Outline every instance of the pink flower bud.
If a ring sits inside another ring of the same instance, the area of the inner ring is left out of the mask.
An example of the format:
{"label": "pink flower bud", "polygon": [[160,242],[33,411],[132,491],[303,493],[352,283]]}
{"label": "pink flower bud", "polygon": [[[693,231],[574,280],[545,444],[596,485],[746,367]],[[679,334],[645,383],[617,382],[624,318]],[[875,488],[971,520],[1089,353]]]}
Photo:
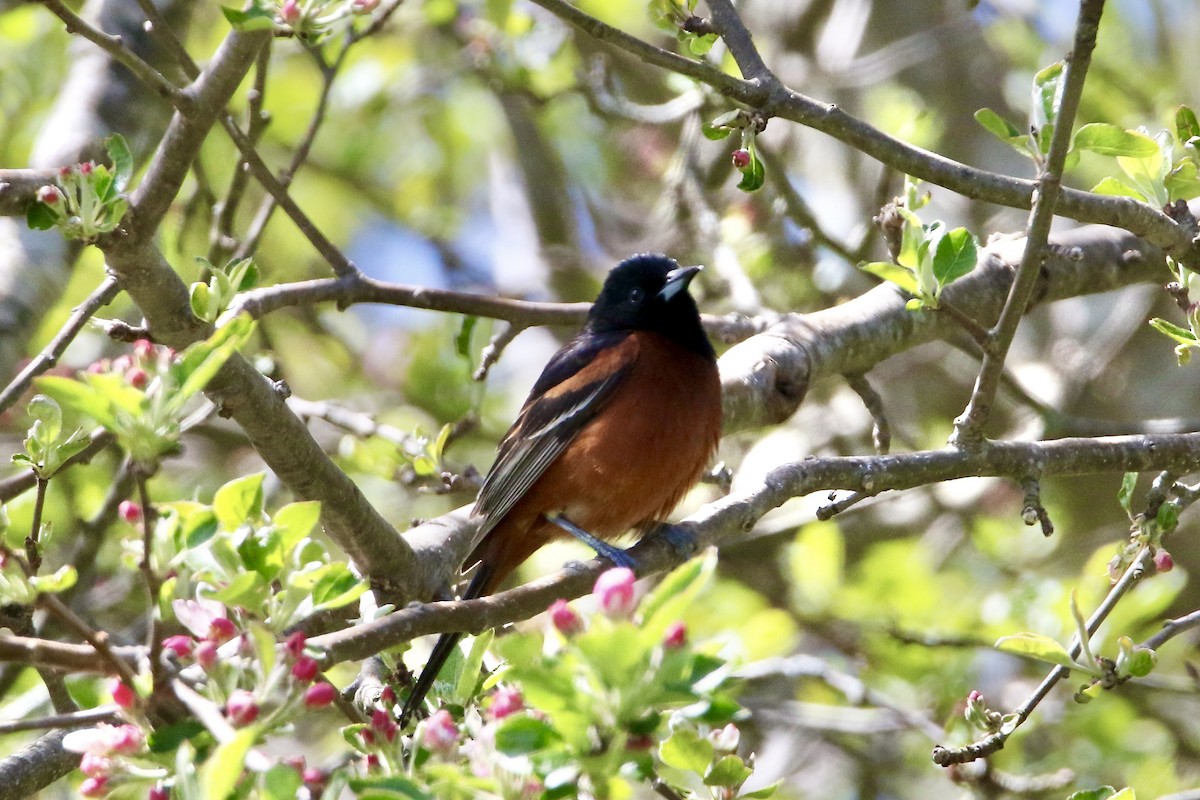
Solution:
{"label": "pink flower bud", "polygon": [[112,765],[111,760],[105,757],[89,752],[82,755],[79,769],[86,775],[90,777],[100,777],[107,776],[111,771]]}
{"label": "pink flower bud", "polygon": [[1174,566],[1174,562],[1170,553],[1165,550],[1159,549],[1154,556],[1154,563],[1157,571],[1165,573],[1171,571]]}
{"label": "pink flower bud", "polygon": [[130,724],[123,724],[112,729],[109,734],[112,752],[124,755],[136,753],[143,749],[145,742],[145,735],[140,727]]}
{"label": "pink flower bud", "polygon": [[160,784],[152,788],[147,795],[147,800],[170,800],[170,793],[168,789]]}
{"label": "pink flower bud", "polygon": [[733,166],[739,170],[744,170],[750,166],[751,162],[751,155],[748,150],[741,148],[734,151],[731,155],[731,159]]}
{"label": "pink flower bud", "polygon": [[397,697],[394,689],[390,686],[384,686],[380,694],[379,702],[389,705],[394,705],[397,701]]}
{"label": "pink flower bud", "polygon": [[204,640],[197,643],[195,650],[196,661],[203,669],[208,670],[218,661],[218,652],[216,644],[209,640]]}
{"label": "pink flower bud", "polygon": [[251,692],[244,690],[235,690],[230,696],[226,706],[226,715],[234,725],[241,727],[251,724],[257,719],[260,709],[256,700]]}
{"label": "pink flower bud", "polygon": [[303,783],[311,789],[323,786],[326,780],[327,776],[324,771],[314,767],[308,767],[303,770],[301,774]]}
{"label": "pink flower bud", "polygon": [[631,735],[626,741],[625,746],[627,750],[636,751],[649,751],[656,745],[656,739],[652,734]]}
{"label": "pink flower bud", "polygon": [[162,647],[164,651],[172,653],[179,658],[184,658],[188,657],[192,654],[195,647],[195,641],[192,637],[185,635],[172,635],[163,640]]}
{"label": "pink flower bud", "polygon": [[664,648],[670,650],[681,649],[687,642],[687,629],[685,624],[681,621],[677,621],[668,626],[664,634],[663,643]]}
{"label": "pink flower bud", "polygon": [[206,638],[217,644],[223,643],[233,638],[236,634],[237,630],[233,622],[226,617],[215,617],[211,622]]}
{"label": "pink flower bud", "polygon": [[379,5],[379,0],[352,0],[351,5],[352,13],[359,15],[367,14],[374,10]]}
{"label": "pink flower bud", "polygon": [[289,635],[285,641],[284,646],[285,650],[290,658],[297,659],[303,655],[306,641],[306,634],[302,631],[297,631]]}
{"label": "pink flower bud", "polygon": [[607,616],[614,619],[624,619],[629,617],[636,607],[634,596],[634,585],[637,578],[630,569],[622,567],[608,570],[601,574],[595,584],[593,592],[600,610]]}
{"label": "pink flower bud", "polygon": [[280,17],[285,24],[292,26],[299,22],[301,15],[301,10],[297,0],[285,0],[281,6]]}
{"label": "pink flower bud", "polygon": [[575,610],[563,599],[557,599],[548,609],[548,613],[555,628],[562,634],[568,637],[583,631],[583,620]]}
{"label": "pink flower bud", "polygon": [[379,756],[374,753],[367,754],[364,760],[366,769],[369,772],[378,770],[381,766],[381,761]]}
{"label": "pink flower bud", "polygon": [[304,683],[310,682],[316,677],[320,670],[319,665],[315,659],[309,656],[302,656],[296,660],[291,669],[291,675],[297,680]]}
{"label": "pink flower bud", "polygon": [[127,355],[121,355],[111,361],[111,368],[113,372],[126,373],[133,365],[132,359]]}
{"label": "pink flower bud", "polygon": [[124,500],[119,504],[118,513],[121,519],[128,524],[137,524],[142,518],[143,513],[141,506],[137,503],[128,500]]}
{"label": "pink flower bud", "polygon": [[93,174],[95,167],[94,162],[90,161],[79,163],[78,167],[79,173],[85,177]]}
{"label": "pink flower bud", "polygon": [[133,367],[125,373],[125,380],[133,387],[139,389],[145,388],[149,381],[149,376],[145,369],[138,367]]}
{"label": "pink flower bud", "polygon": [[114,702],[121,708],[128,709],[134,706],[137,701],[137,696],[133,689],[124,683],[119,681],[115,681],[111,691]]}
{"label": "pink flower bud", "polygon": [[492,719],[499,720],[524,709],[523,698],[519,690],[515,687],[501,686],[495,690],[489,709]]}
{"label": "pink flower bud", "polygon": [[79,790],[80,795],[84,797],[103,797],[107,792],[108,776],[99,776],[97,777],[89,777],[81,783]]}
{"label": "pink flower bud", "polygon": [[108,359],[100,359],[88,365],[85,371],[88,374],[101,374],[109,372],[111,369],[111,361]]}
{"label": "pink flower bud", "polygon": [[145,360],[153,356],[154,352],[154,345],[150,340],[142,338],[134,341],[134,353],[137,358]]}
{"label": "pink flower bud", "polygon": [[65,178],[69,177],[72,173],[72,166],[64,166],[59,168],[58,173],[61,178]]}
{"label": "pink flower bud", "polygon": [[388,712],[381,709],[375,709],[372,714],[371,726],[374,731],[382,736],[389,742],[394,740],[398,729],[396,724],[392,717]]}
{"label": "pink flower bud", "polygon": [[977,690],[972,690],[969,694],[967,699],[969,703],[978,703],[982,702],[983,698],[982,693]]}
{"label": "pink flower bud", "polygon": [[36,197],[38,201],[46,205],[57,205],[62,199],[62,195],[58,188],[52,185],[45,185],[38,189]]}
{"label": "pink flower bud", "polygon": [[320,708],[325,707],[333,703],[337,695],[337,690],[330,684],[324,681],[311,684],[305,692],[303,700],[306,707],[311,708]]}
{"label": "pink flower bud", "polygon": [[458,727],[448,711],[440,708],[425,721],[425,731],[424,742],[433,752],[445,755],[451,753],[458,743],[459,733]]}

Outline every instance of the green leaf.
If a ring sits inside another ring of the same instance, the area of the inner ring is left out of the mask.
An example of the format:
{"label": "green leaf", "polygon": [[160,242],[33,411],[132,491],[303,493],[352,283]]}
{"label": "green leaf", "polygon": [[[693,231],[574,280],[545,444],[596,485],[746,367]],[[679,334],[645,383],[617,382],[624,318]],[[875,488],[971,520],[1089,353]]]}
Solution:
{"label": "green leaf", "polygon": [[263,796],[268,800],[294,800],[303,784],[300,772],[292,766],[283,764],[275,764],[262,777]]}
{"label": "green leaf", "polygon": [[399,775],[393,775],[388,777],[378,778],[361,778],[349,780],[349,786],[358,800],[432,800],[432,796],[427,793],[416,783],[410,779]]}
{"label": "green leaf", "polygon": [[1155,329],[1177,342],[1183,345],[1196,345],[1198,341],[1196,335],[1189,329],[1181,327],[1167,320],[1159,318],[1153,318],[1148,323]]}
{"label": "green leaf", "polygon": [[313,532],[320,520],[321,505],[320,501],[304,501],[291,503],[279,509],[273,516],[272,521],[280,533],[282,546],[285,554],[289,554],[298,543]]}
{"label": "green leaf", "polygon": [[220,325],[206,341],[194,344],[186,350],[180,362],[184,379],[181,386],[168,403],[168,408],[180,408],[193,395],[203,389],[232,355],[242,346],[252,333],[256,323],[248,314],[242,313]]}
{"label": "green leaf", "polygon": [[207,284],[201,282],[197,282],[190,285],[189,302],[193,314],[198,318],[207,322],[215,322],[215,316],[210,317],[210,311],[209,307],[210,297],[210,290]]}
{"label": "green leaf", "polygon": [[226,19],[235,30],[245,31],[268,30],[275,27],[274,14],[262,8],[254,7],[244,11],[222,6],[221,10]]}
{"label": "green leaf", "polygon": [[455,338],[455,348],[458,355],[470,361],[472,356],[471,349],[471,340],[473,332],[479,320],[478,316],[467,315],[463,317],[462,323]]}
{"label": "green leaf", "polygon": [[471,646],[457,673],[457,678],[450,700],[465,706],[474,695],[479,679],[485,655],[494,637],[494,630],[489,630],[471,639]]}
{"label": "green leaf", "polygon": [[663,763],[674,768],[704,775],[713,759],[714,751],[713,744],[690,728],[679,728],[659,746],[659,756]]}
{"label": "green leaf", "polygon": [[[1060,60],[1040,70],[1034,77],[1031,113],[1033,126],[1039,130],[1039,147],[1044,155],[1048,150],[1049,135],[1042,137],[1042,134],[1053,129],[1057,118],[1057,106],[1062,87],[1064,63]],[[1041,138],[1046,139],[1046,146],[1042,147]]]}
{"label": "green leaf", "polygon": [[321,568],[324,572],[313,588],[312,595],[314,611],[326,610],[345,606],[362,596],[368,588],[367,584],[355,576],[344,562],[335,562]]}
{"label": "green leaf", "polygon": [[147,745],[151,753],[167,753],[175,751],[183,742],[207,732],[202,723],[194,719],[188,719],[163,727],[156,728],[147,736]]}
{"label": "green leaf", "polygon": [[755,149],[751,148],[751,163],[743,173],[743,177],[736,187],[747,192],[752,192],[757,190],[765,184],[765,170],[762,162],[758,157]]}
{"label": "green leaf", "polygon": [[1071,147],[1108,156],[1121,156],[1139,158],[1154,156],[1159,152],[1159,145],[1149,136],[1137,131],[1124,129],[1119,126],[1107,123],[1092,123],[1083,126],[1075,133]]}
{"label": "green leaf", "polygon": [[717,555],[715,548],[709,548],[703,553],[671,571],[640,603],[639,611],[644,621],[642,627],[643,639],[657,643],[671,624],[679,619],[700,593],[709,586],[716,569]]}
{"label": "green leaf", "polygon": [[41,376],[34,381],[39,391],[53,398],[62,406],[84,416],[89,417],[108,430],[113,431],[117,426],[116,419],[110,398],[98,390],[90,383],[86,384],[78,380],[60,376]]}
{"label": "green leaf", "polygon": [[1127,472],[1123,474],[1122,482],[1117,497],[1119,505],[1128,515],[1132,516],[1132,500],[1138,477],[1138,472]]}
{"label": "green leaf", "polygon": [[213,599],[218,600],[227,605],[236,605],[248,607],[254,607],[266,600],[269,593],[269,585],[266,579],[257,572],[244,572],[237,574],[227,585],[207,596]]}
{"label": "green leaf", "polygon": [[1192,109],[1185,105],[1181,105],[1177,110],[1175,116],[1175,126],[1177,139],[1181,142],[1186,143],[1191,139],[1200,135],[1200,122]]}
{"label": "green leaf", "polygon": [[105,147],[113,166],[113,175],[115,188],[119,192],[124,191],[133,173],[133,167],[134,163],[132,154],[124,138],[118,133],[114,133],[105,138]]}
{"label": "green leaf", "polygon": [[225,800],[233,791],[244,769],[245,758],[253,744],[258,733],[256,725],[239,730],[230,740],[219,745],[200,769],[201,800]]}
{"label": "green leaf", "polygon": [[1171,200],[1191,200],[1200,195],[1200,169],[1195,162],[1188,160],[1181,160],[1169,171],[1164,181],[1164,185]]}
{"label": "green leaf", "polygon": [[1044,635],[1028,632],[1024,632],[1000,638],[994,645],[999,650],[1074,669],[1083,669],[1081,665],[1077,664],[1064,647],[1057,641]]}
{"label": "green leaf", "polygon": [[1178,524],[1180,508],[1174,500],[1162,503],[1159,507],[1156,513],[1155,521],[1163,533],[1169,533],[1175,530]]}
{"label": "green leaf", "polygon": [[1115,177],[1110,176],[1104,178],[1092,188],[1091,192],[1102,195],[1130,197],[1145,202],[1147,198],[1139,191]]}
{"label": "green leaf", "polygon": [[263,482],[266,474],[261,472],[242,477],[229,482],[217,489],[213,499],[213,509],[222,528],[229,531],[237,530],[240,526],[246,523],[256,524],[261,521],[263,512]]}
{"label": "green leaf", "polygon": [[34,230],[48,230],[54,227],[58,220],[58,215],[48,206],[38,201],[31,204],[26,213],[26,220],[28,227]]}
{"label": "green leaf", "polygon": [[78,573],[74,565],[64,565],[50,575],[36,575],[29,578],[29,583],[37,592],[45,594],[55,594],[66,590],[74,586],[78,578]]}
{"label": "green leaf", "polygon": [[965,228],[960,227],[945,233],[938,238],[934,251],[932,264],[934,273],[940,288],[972,271],[976,267],[977,257],[976,243],[972,234]]}
{"label": "green leaf", "polygon": [[772,797],[783,783],[783,779],[780,779],[768,785],[752,792],[744,793],[739,795],[740,800],[749,800],[747,799],[762,800]]}
{"label": "green leaf", "polygon": [[1001,140],[1007,142],[1013,139],[1024,139],[1024,133],[993,110],[985,107],[978,110],[974,113],[974,118],[981,126]]}
{"label": "green leaf", "polygon": [[910,269],[888,262],[867,262],[859,265],[860,269],[892,283],[910,294],[916,294],[917,288],[916,277]]}
{"label": "green leaf", "polygon": [[548,722],[523,714],[513,714],[503,720],[495,730],[495,749],[507,756],[530,755],[546,749],[560,742],[562,737]]}
{"label": "green leaf", "polygon": [[1067,798],[1067,800],[1106,800],[1112,796],[1115,792],[1114,788],[1110,786],[1104,786],[1095,789],[1080,791],[1074,793]]}
{"label": "green leaf", "polygon": [[704,775],[704,783],[708,785],[735,789],[739,787],[753,774],[753,770],[747,766],[741,758],[736,755],[730,754],[723,757],[710,767]]}

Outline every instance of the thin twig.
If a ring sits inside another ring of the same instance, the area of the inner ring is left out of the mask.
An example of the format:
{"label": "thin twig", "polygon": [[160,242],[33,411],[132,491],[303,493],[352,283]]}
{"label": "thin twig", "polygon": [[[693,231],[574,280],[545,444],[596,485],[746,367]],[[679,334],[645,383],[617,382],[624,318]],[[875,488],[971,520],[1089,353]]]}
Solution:
{"label": "thin twig", "polygon": [[963,413],[955,422],[951,441],[961,446],[976,446],[982,441],[984,427],[989,419],[1010,345],[1032,297],[1046,249],[1074,124],[1104,4],[1103,0],[1084,0],[1080,7],[1073,50],[1069,58],[1047,161],[1038,179],[1038,187],[1028,225],[1025,249],[1002,313],[989,338],[991,346],[985,349],[983,362],[970,399]]}
{"label": "thin twig", "polygon": [[195,108],[195,100],[184,92],[125,45],[120,36],[110,35],[91,25],[76,14],[60,0],[39,0],[39,2],[64,23],[68,33],[76,33],[95,44],[128,69],[140,80],[171,103],[173,107],[183,113],[190,113]]}
{"label": "thin twig", "polygon": [[101,722],[114,722],[120,719],[120,709],[114,705],[108,705],[74,712],[27,719],[0,722],[0,735],[29,730],[52,729],[64,729],[91,726]]}
{"label": "thin twig", "polygon": [[4,411],[20,398],[29,387],[35,377],[54,367],[63,353],[78,334],[99,309],[109,304],[121,290],[114,276],[107,276],[85,301],[75,308],[65,324],[41,352],[24,367],[21,371],[0,393],[0,412]]}

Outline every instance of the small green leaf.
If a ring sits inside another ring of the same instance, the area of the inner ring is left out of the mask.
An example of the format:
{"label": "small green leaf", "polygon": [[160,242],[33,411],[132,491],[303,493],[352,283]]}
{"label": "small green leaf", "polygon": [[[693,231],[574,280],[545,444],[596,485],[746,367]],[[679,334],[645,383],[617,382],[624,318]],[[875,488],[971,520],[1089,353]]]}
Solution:
{"label": "small green leaf", "polygon": [[168,403],[168,408],[180,408],[193,395],[200,392],[250,336],[256,324],[248,314],[242,313],[220,325],[207,340],[191,345],[184,353],[180,363],[184,379],[181,386]]}
{"label": "small green leaf", "polygon": [[1057,117],[1057,107],[1061,93],[1064,62],[1058,61],[1042,69],[1033,78],[1033,96],[1031,112],[1033,126],[1039,129],[1039,146],[1042,138],[1046,138],[1046,146],[1040,148],[1043,154],[1048,151],[1049,136],[1040,136],[1044,131],[1052,131]]}
{"label": "small green leaf", "polygon": [[960,227],[947,232],[939,237],[936,243],[933,255],[933,270],[940,288],[967,274],[975,268],[977,260],[977,250],[974,236],[965,228]]}
{"label": "small green leaf", "polygon": [[367,584],[356,577],[344,562],[335,562],[320,568],[325,571],[312,589],[313,611],[325,610],[342,607],[357,600],[368,588]]}
{"label": "small green leaf", "polygon": [[29,583],[37,592],[45,594],[53,594],[62,592],[74,586],[78,578],[78,573],[75,567],[71,565],[64,565],[50,575],[36,575],[29,578]]}
{"label": "small green leaf", "polygon": [[231,739],[219,745],[200,769],[201,800],[226,800],[233,791],[243,772],[245,759],[259,732],[254,725],[238,731]]}
{"label": "small green leaf", "polygon": [[106,138],[105,143],[106,150],[113,164],[113,170],[114,186],[118,192],[124,191],[133,173],[133,156],[124,138],[118,133],[113,133]]}
{"label": "small green leaf", "polygon": [[268,800],[294,800],[303,784],[301,773],[293,766],[282,764],[275,764],[262,777],[263,796]]}
{"label": "small green leaf", "polygon": [[1072,147],[1108,156],[1121,156],[1143,158],[1156,155],[1159,149],[1158,144],[1152,138],[1141,132],[1123,129],[1119,126],[1107,123],[1091,123],[1081,127],[1074,135]]}
{"label": "small green leaf", "polygon": [[1024,632],[1000,638],[994,645],[999,650],[1074,669],[1082,669],[1081,665],[1077,664],[1064,647],[1057,641],[1044,635],[1028,632]]}
{"label": "small green leaf", "polygon": [[1160,530],[1164,533],[1169,533],[1175,530],[1178,524],[1180,508],[1176,501],[1168,501],[1159,506],[1155,519]]}
{"label": "small green leaf", "polygon": [[1192,109],[1186,105],[1182,105],[1176,110],[1175,121],[1176,135],[1178,140],[1185,143],[1191,139],[1200,135],[1200,122]]}
{"label": "small green leaf", "polygon": [[1025,134],[993,110],[985,107],[976,111],[974,115],[975,120],[985,129],[1003,141],[1008,142],[1014,139],[1023,139]]}
{"label": "small green leaf", "polygon": [[263,482],[266,474],[261,472],[235,479],[218,488],[213,497],[213,510],[222,527],[229,531],[237,530],[240,526],[248,522],[255,524],[262,520],[263,506]]}
{"label": "small green leaf", "polygon": [[210,290],[207,284],[199,282],[190,285],[189,302],[193,314],[198,318],[207,322],[215,322],[215,318],[209,318],[210,309],[209,311]]}
{"label": "small green leaf", "polygon": [[1109,176],[1103,179],[1092,188],[1093,193],[1110,196],[1119,196],[1130,197],[1145,202],[1146,200],[1142,193],[1115,177]]}
{"label": "small green leaf", "polygon": [[281,538],[281,544],[285,553],[290,553],[300,540],[310,535],[319,523],[321,506],[317,500],[291,503],[279,509],[273,516],[273,522],[280,532]]}
{"label": "small green leaf", "polygon": [[714,752],[713,744],[690,728],[679,728],[659,746],[659,756],[663,763],[671,767],[695,773],[704,776],[713,758]]}
{"label": "small green leaf", "polygon": [[1104,786],[1095,789],[1080,791],[1074,793],[1067,798],[1067,800],[1106,800],[1112,796],[1115,792],[1114,788],[1110,786]]}
{"label": "small green leaf", "polygon": [[910,269],[888,262],[868,262],[860,265],[860,269],[892,283],[910,294],[917,294],[917,284],[916,277]]}
{"label": "small green leaf", "polygon": [[393,775],[388,777],[351,779],[348,783],[355,797],[365,800],[432,800],[432,796],[428,794],[416,783],[410,779],[399,775]]}
{"label": "small green leaf", "polygon": [[1164,181],[1164,185],[1171,200],[1190,200],[1200,196],[1200,169],[1195,162],[1188,160],[1181,160],[1169,171]]}
{"label": "small green leaf", "polygon": [[768,785],[752,792],[744,793],[739,795],[740,800],[766,800],[774,795],[783,782],[782,778]]}
{"label": "small green leaf", "polygon": [[54,227],[59,217],[46,205],[36,200],[28,209],[26,215],[26,222],[30,229],[37,230],[48,230]]}
{"label": "small green leaf", "polygon": [[1191,346],[1196,345],[1198,341],[1195,334],[1189,329],[1177,325],[1167,320],[1159,318],[1152,318],[1148,323],[1155,329],[1182,345],[1186,345]]}
{"label": "small green leaf", "polygon": [[704,775],[704,781],[705,785],[735,789],[739,787],[753,774],[753,770],[747,766],[741,758],[736,755],[730,754],[723,757],[709,768]]}
{"label": "small green leaf", "polygon": [[206,732],[202,723],[194,719],[188,719],[163,727],[156,727],[147,738],[147,745],[151,753],[168,753],[176,750],[184,742]]}
{"label": "small green leaf", "polygon": [[471,646],[459,669],[451,700],[464,706],[474,696],[486,652],[494,637],[494,631],[489,630],[471,639]]}
{"label": "small green leaf", "polygon": [[472,356],[471,349],[471,340],[473,332],[478,322],[479,317],[471,315],[465,315],[455,339],[455,348],[458,355],[470,361]]}
{"label": "small green leaf", "polygon": [[523,714],[514,714],[503,720],[495,730],[495,749],[507,756],[530,755],[546,749],[562,740],[553,726],[542,720]]}
{"label": "small green leaf", "polygon": [[221,10],[226,19],[235,30],[245,31],[268,30],[275,27],[274,14],[262,8],[254,7],[244,11],[222,6]]}
{"label": "small green leaf", "polygon": [[765,184],[765,170],[762,162],[757,156],[755,150],[751,147],[751,163],[743,173],[743,176],[737,187],[742,190],[748,192],[756,191]]}
{"label": "small green leaf", "polygon": [[705,552],[673,570],[640,602],[639,611],[644,622],[642,626],[643,634],[655,642],[661,639],[667,627],[680,618],[695,599],[710,584],[716,568],[717,556],[715,548],[709,548]]}
{"label": "small green leaf", "polygon": [[1117,497],[1119,505],[1128,515],[1132,516],[1132,500],[1138,478],[1138,472],[1127,472],[1123,474],[1122,482]]}

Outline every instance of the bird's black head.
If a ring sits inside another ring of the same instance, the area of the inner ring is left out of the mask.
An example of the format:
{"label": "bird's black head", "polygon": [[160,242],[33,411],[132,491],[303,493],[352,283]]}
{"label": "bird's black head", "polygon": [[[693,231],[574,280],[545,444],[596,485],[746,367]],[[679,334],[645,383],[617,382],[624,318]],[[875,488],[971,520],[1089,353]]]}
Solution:
{"label": "bird's black head", "polygon": [[698,309],[687,289],[692,278],[700,271],[700,267],[682,267],[674,260],[659,254],[639,254],[624,260],[609,273],[588,317],[588,329],[597,332],[628,330],[643,330],[657,332],[696,352],[715,358],[714,351],[702,328]]}

